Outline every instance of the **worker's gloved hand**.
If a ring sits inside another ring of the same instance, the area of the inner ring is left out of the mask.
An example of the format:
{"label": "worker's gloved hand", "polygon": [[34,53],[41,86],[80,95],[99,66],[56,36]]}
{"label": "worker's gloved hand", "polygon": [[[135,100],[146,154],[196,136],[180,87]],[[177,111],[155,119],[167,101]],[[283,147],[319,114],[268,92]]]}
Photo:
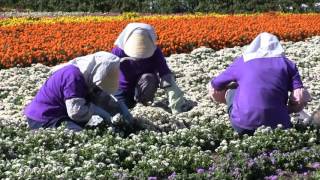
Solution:
{"label": "worker's gloved hand", "polygon": [[[135,121],[134,122],[133,116],[132,116],[124,102],[118,101],[114,96],[109,94],[102,91],[98,88],[97,88],[93,90],[91,94],[90,99],[94,108],[94,114],[98,115],[105,120],[108,125],[113,126],[118,126],[121,130],[121,126],[132,127]],[[96,121],[91,121],[94,122]]]}
{"label": "worker's gloved hand", "polygon": [[111,115],[106,111],[100,107],[95,105],[96,104],[91,104],[91,107],[92,105],[94,111],[93,115],[97,115],[101,117],[107,124],[111,125]]}
{"label": "worker's gloved hand", "polygon": [[169,103],[169,107],[170,107],[173,114],[177,114],[178,113],[183,112],[183,107],[185,104],[185,100],[184,100],[182,91],[176,86],[170,86],[165,89],[167,92]]}
{"label": "worker's gloved hand", "polygon": [[127,107],[124,103],[125,102],[118,101],[120,110],[120,113],[125,121],[127,125],[132,126],[134,123],[134,119],[132,115],[129,111]]}
{"label": "worker's gloved hand", "polygon": [[300,104],[295,101],[289,101],[288,106],[288,110],[289,114],[293,113],[297,113],[303,110],[304,106],[305,105]]}
{"label": "worker's gloved hand", "polygon": [[100,88],[96,87],[95,87],[90,94],[89,98],[90,102],[91,102],[97,106],[98,106],[106,111],[112,116],[113,116],[121,111],[119,111],[119,106],[117,102],[111,97],[111,95],[101,90]]}
{"label": "worker's gloved hand", "polygon": [[176,84],[175,80],[172,74],[168,74],[162,77],[161,76],[160,87],[163,88],[164,88],[167,94],[169,103],[169,107],[174,115],[175,114],[176,114],[190,110],[192,107],[189,106],[186,102],[183,96],[184,94]]}
{"label": "worker's gloved hand", "polygon": [[97,115],[92,115],[92,116],[86,124],[86,126],[96,127],[97,126],[104,121],[104,119]]}
{"label": "worker's gloved hand", "polygon": [[297,88],[299,89],[294,89],[292,93],[291,93],[289,98],[288,107],[289,113],[296,113],[302,111],[303,109],[307,104],[307,103],[311,101],[311,97],[308,91],[304,88]]}
{"label": "worker's gloved hand", "polygon": [[[113,118],[113,122],[117,122],[115,123],[123,124],[129,128],[133,128],[135,124],[135,121],[131,113],[130,113],[128,108],[124,102],[120,101],[118,101],[112,94],[111,96],[116,103],[117,103],[118,107],[119,115],[115,115]],[[124,122],[122,123],[122,119]]]}
{"label": "worker's gloved hand", "polygon": [[216,90],[212,87],[210,81],[207,85],[208,92],[211,100],[221,103],[226,103],[226,97],[225,99],[226,90],[219,90],[221,91]]}
{"label": "worker's gloved hand", "polygon": [[208,83],[207,86],[209,96],[211,100],[221,103],[225,103],[226,105],[226,93],[228,89],[236,89],[238,87],[238,83],[234,81],[233,81],[228,84],[227,84],[225,88],[220,90],[217,90],[212,87],[211,82]]}

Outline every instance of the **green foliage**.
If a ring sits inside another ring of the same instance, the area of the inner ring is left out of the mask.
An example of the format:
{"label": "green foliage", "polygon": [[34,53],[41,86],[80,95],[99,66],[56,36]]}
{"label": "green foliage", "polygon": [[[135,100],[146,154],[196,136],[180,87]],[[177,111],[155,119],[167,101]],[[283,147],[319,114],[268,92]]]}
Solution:
{"label": "green foliage", "polygon": [[262,179],[276,174],[280,177],[289,174],[291,178],[305,176],[302,172],[307,172],[310,178],[319,178],[319,171],[315,171],[318,167],[312,167],[312,163],[320,161],[320,135],[319,130],[308,127],[302,129],[297,127],[289,130],[261,128],[252,136],[238,137],[230,127],[223,124],[212,124],[206,123],[174,132],[167,132],[143,131],[123,137],[107,128],[100,128],[92,130],[86,130],[76,133],[66,130],[62,127],[55,129],[40,130],[36,132],[30,132],[25,125],[17,124],[7,124],[0,122],[0,178],[45,179],[70,179],[85,178],[104,179],[105,177],[117,179],[145,179],[149,177],[167,178],[184,179]]}
{"label": "green foliage", "polygon": [[[319,3],[319,0],[278,0],[280,1],[273,0],[269,1],[261,0],[232,0],[228,1],[218,0],[116,0],[118,1],[110,0],[37,0],[0,0],[0,7],[8,7],[20,9],[30,9],[36,11],[68,11],[66,12],[74,11],[97,12],[131,12],[154,13],[182,13],[189,12],[189,13],[200,12],[235,13],[248,13],[273,11],[292,12],[320,12],[320,7],[315,7],[315,3]],[[304,7],[306,4],[308,7]]]}

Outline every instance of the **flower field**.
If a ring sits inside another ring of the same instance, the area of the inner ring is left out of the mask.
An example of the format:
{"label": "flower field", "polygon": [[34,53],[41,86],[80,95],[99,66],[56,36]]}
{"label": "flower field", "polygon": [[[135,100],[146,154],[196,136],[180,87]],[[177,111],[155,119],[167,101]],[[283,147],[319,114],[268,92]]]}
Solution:
{"label": "flower field", "polygon": [[263,31],[267,31],[280,37],[280,39],[287,41],[299,41],[311,36],[320,35],[320,14],[284,14],[268,13],[270,14],[242,15],[194,15],[172,16],[140,16],[133,14],[129,14],[122,16],[107,17],[99,16],[70,17],[16,18],[0,18],[0,68],[6,68],[18,66],[29,66],[33,63],[40,63],[48,65],[52,65],[69,60],[75,57],[101,50],[110,51],[116,38],[127,23],[136,21],[149,23],[154,26],[159,37],[158,43],[165,55],[169,56],[169,54],[190,52],[197,47],[204,46],[212,48],[216,50],[228,47],[241,46],[247,44],[258,34]]}
{"label": "flower field", "polygon": [[[0,179],[6,179],[156,179],[320,179],[320,130],[309,121],[299,121],[296,117],[292,117],[295,127],[289,130],[261,128],[251,137],[239,137],[230,126],[225,106],[211,102],[207,94],[206,85],[212,76],[216,75],[226,68],[236,56],[239,56],[245,47],[223,48],[238,45],[246,45],[259,31],[267,31],[275,33],[285,40],[293,40],[282,43],[288,57],[296,62],[305,85],[314,99],[306,109],[309,114],[318,108],[320,93],[320,36],[312,36],[319,34],[319,15],[261,15],[255,16],[183,17],[162,19],[156,18],[142,20],[153,24],[156,28],[160,38],[158,42],[169,56],[167,60],[170,67],[176,74],[178,84],[185,93],[185,97],[195,106],[191,111],[175,115],[170,114],[162,107],[168,103],[164,91],[159,88],[154,105],[146,107],[138,105],[132,110],[133,116],[140,122],[141,130],[129,135],[124,132],[114,132],[105,126],[94,130],[89,129],[79,133],[70,132],[60,128],[56,130],[41,130],[37,132],[29,132],[21,109],[30,101],[49,75],[50,65],[99,49],[110,49],[115,38],[129,20],[94,22],[82,22],[24,23],[18,22],[14,25],[1,26],[1,38],[2,49],[0,57],[2,66],[7,68],[0,71]],[[28,66],[35,62],[40,62],[44,64],[33,64],[29,67],[11,67],[19,64]],[[206,45],[212,48],[195,48],[201,45]],[[175,54],[175,52],[189,52],[188,54]]]}

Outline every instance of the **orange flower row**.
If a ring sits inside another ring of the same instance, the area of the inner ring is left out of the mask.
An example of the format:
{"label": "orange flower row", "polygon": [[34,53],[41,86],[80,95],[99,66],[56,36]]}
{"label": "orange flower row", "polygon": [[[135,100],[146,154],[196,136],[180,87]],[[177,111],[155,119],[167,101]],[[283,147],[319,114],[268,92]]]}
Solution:
{"label": "orange flower row", "polygon": [[[241,46],[249,43],[258,34],[262,32],[269,32],[275,34],[281,39],[287,41],[299,41],[311,36],[320,35],[320,14],[293,14],[289,15],[267,14],[252,16],[234,16],[210,17],[206,16],[194,18],[189,18],[185,17],[177,18],[159,19],[151,18],[141,19],[141,22],[149,23],[155,27],[158,35],[158,44],[167,56],[173,53],[189,52],[194,49],[200,46],[205,46],[217,49],[228,47]],[[101,50],[110,51],[118,35],[130,20],[118,20],[120,21],[97,22],[65,23],[43,24],[25,24],[14,26],[0,27],[0,68],[7,68],[15,66],[28,66],[33,63],[39,62],[48,65],[53,65],[58,63],[67,61],[75,57],[95,52]]]}

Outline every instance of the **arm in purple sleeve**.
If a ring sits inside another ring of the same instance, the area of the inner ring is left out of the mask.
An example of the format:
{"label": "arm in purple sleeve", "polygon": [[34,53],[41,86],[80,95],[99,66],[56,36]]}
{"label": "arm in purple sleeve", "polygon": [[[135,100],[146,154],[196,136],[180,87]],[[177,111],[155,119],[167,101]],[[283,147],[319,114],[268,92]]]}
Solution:
{"label": "arm in purple sleeve", "polygon": [[287,60],[288,64],[288,67],[289,79],[290,77],[289,82],[289,90],[292,91],[299,88],[303,88],[303,83],[302,83],[300,75],[297,67],[296,64],[289,60]]}
{"label": "arm in purple sleeve", "polygon": [[287,59],[288,68],[289,80],[289,91],[291,91],[291,93],[289,98],[288,107],[289,113],[293,113],[294,112],[296,113],[302,111],[303,109],[307,104],[307,102],[311,100],[310,94],[303,88],[303,83],[302,83],[300,75],[296,65],[291,61]]}
{"label": "arm in purple sleeve", "polygon": [[157,67],[159,74],[160,78],[161,77],[168,74],[172,73],[168,66],[166,62],[166,60],[160,48],[158,46],[153,56],[151,57],[155,59],[157,63]]}
{"label": "arm in purple sleeve", "polygon": [[242,59],[236,58],[233,63],[229,65],[229,67],[219,75],[211,80],[211,86],[216,90],[223,90],[230,82],[238,80],[237,79],[236,75],[237,71],[237,67],[239,63]]}
{"label": "arm in purple sleeve", "polygon": [[85,122],[89,120],[91,118],[93,111],[92,107],[87,102],[85,98],[87,96],[88,92],[88,88],[84,79],[83,75],[76,71],[76,72],[73,73],[69,73],[69,74],[65,80],[63,91],[64,100],[65,102],[68,116],[72,119],[79,122]]}
{"label": "arm in purple sleeve", "polygon": [[86,84],[85,80],[82,74],[79,73],[81,72],[75,72],[74,74],[70,73],[69,73],[67,77],[64,81],[63,95],[64,99],[65,100],[73,98],[84,98],[87,96],[88,92],[88,88]]}

